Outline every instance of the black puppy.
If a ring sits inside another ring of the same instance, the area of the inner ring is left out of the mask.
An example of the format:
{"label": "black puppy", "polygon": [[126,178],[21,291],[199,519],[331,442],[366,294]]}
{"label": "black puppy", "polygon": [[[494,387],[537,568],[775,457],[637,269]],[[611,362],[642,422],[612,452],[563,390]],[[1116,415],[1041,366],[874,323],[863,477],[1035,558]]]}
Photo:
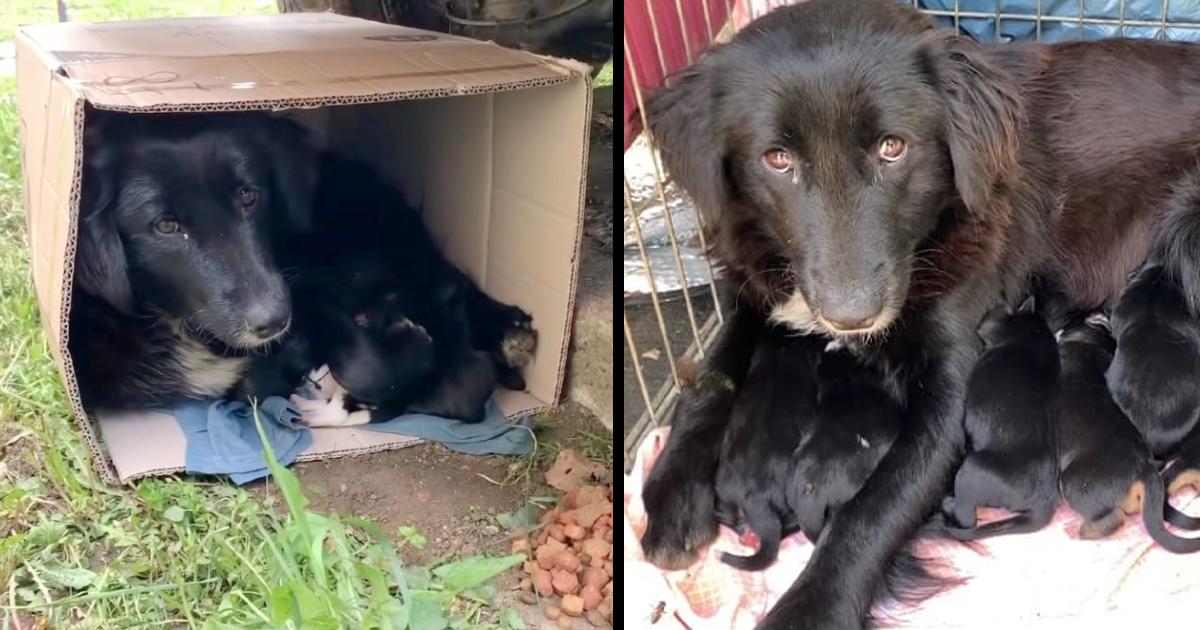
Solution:
{"label": "black puppy", "polygon": [[741,531],[743,523],[757,534],[761,546],[752,556],[721,555],[725,563],[743,570],[762,570],[776,559],[780,541],[791,516],[788,494],[793,454],[815,410],[816,390],[815,374],[817,357],[824,342],[814,337],[789,337],[777,332],[764,337],[755,348],[746,380],[738,394],[722,444],[716,479],[717,519]]}
{"label": "black puppy", "polygon": [[795,451],[788,495],[799,527],[810,540],[816,540],[832,512],[855,496],[897,437],[901,423],[900,407],[884,382],[884,375],[858,359],[838,342],[831,342],[821,356],[818,371],[818,391],[816,419]]}
{"label": "black puppy", "polygon": [[[1049,412],[1052,406],[1059,373],[1058,348],[1052,332],[1033,307],[1033,298],[1028,298],[1015,314],[1003,305],[995,308],[982,320],[977,331],[986,348],[969,375],[964,420],[970,451],[955,478],[953,493],[942,502],[949,535],[962,539],[974,539],[988,536],[1036,531],[1051,520],[1058,500],[1057,471]],[[1002,507],[1017,515],[978,526],[976,510],[983,506]]]}
{"label": "black puppy", "polygon": [[1165,489],[1148,447],[1137,430],[1113,400],[1105,380],[1105,373],[1111,363],[1116,345],[1109,331],[1107,319],[1102,314],[1094,314],[1082,322],[1071,324],[1061,332],[1059,343],[1061,367],[1060,388],[1055,407],[1061,492],[1069,506],[1086,520],[1079,532],[1080,538],[1093,539],[1110,535],[1123,524],[1127,515],[1141,511],[1147,531],[1156,542],[1174,553],[1190,553],[1200,550],[1200,539],[1180,538],[1169,533],[1164,526]]}
{"label": "black puppy", "polygon": [[1200,322],[1189,311],[1183,295],[1164,267],[1152,263],[1139,271],[1122,294],[1113,312],[1112,323],[1117,349],[1107,373],[1107,382],[1114,399],[1138,430],[1156,457],[1168,456],[1196,426],[1200,415],[1200,336]]}

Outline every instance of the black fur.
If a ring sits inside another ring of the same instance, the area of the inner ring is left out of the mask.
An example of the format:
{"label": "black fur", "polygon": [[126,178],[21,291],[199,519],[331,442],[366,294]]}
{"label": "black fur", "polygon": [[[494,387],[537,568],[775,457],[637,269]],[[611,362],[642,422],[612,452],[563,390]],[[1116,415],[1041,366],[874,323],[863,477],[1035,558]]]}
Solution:
{"label": "black fur", "polygon": [[[965,539],[1037,531],[1052,519],[1058,499],[1057,467],[1049,412],[1053,405],[1059,373],[1058,349],[1053,335],[1043,319],[1034,311],[1031,298],[1014,314],[1002,306],[993,310],[980,324],[979,334],[986,348],[972,370],[967,387],[964,422],[970,451],[955,477],[954,493],[943,501],[943,511],[952,536]],[[1002,507],[1017,515],[982,525],[976,523],[976,509],[983,506]]]}
{"label": "black fur", "polygon": [[810,540],[817,540],[831,514],[856,495],[891,446],[900,430],[900,406],[884,384],[884,376],[876,373],[872,366],[863,364],[848,350],[833,347],[822,354],[817,372],[818,382],[817,416],[794,455],[788,495],[800,528]]}
{"label": "black fur", "polygon": [[1116,345],[1102,316],[1095,316],[1064,329],[1060,336],[1061,384],[1055,408],[1061,491],[1068,505],[1086,520],[1078,532],[1081,538],[1091,539],[1108,536],[1122,526],[1127,515],[1140,511],[1150,536],[1170,552],[1181,553],[1200,551],[1200,539],[1179,538],[1168,532],[1164,525],[1165,489],[1148,448],[1136,429],[1112,399],[1104,375],[1112,359]]}
{"label": "black fur", "polygon": [[90,112],[85,137],[85,159],[70,346],[84,403],[89,408],[160,405],[222,396],[245,368],[244,352],[274,340],[287,328],[291,315],[290,293],[274,259],[273,244],[289,236],[289,226],[304,226],[310,219],[310,197],[314,185],[303,133],[291,123],[259,114],[139,116]]}
{"label": "black fur", "polygon": [[1164,268],[1158,265],[1150,265],[1140,271],[1122,294],[1113,311],[1112,324],[1118,347],[1107,373],[1107,382],[1115,400],[1140,433],[1156,457],[1167,457],[1197,425],[1200,414],[1200,321],[1189,312],[1182,292]]}
{"label": "black fur", "polygon": [[786,523],[792,520],[788,480],[792,471],[793,453],[811,422],[817,393],[814,372],[822,341],[809,337],[791,337],[777,333],[765,337],[755,350],[745,382],[738,393],[722,443],[715,485],[718,517],[723,522],[744,523],[759,536],[760,547],[754,555],[745,557],[724,553],[721,560],[742,570],[762,570],[774,562]]}

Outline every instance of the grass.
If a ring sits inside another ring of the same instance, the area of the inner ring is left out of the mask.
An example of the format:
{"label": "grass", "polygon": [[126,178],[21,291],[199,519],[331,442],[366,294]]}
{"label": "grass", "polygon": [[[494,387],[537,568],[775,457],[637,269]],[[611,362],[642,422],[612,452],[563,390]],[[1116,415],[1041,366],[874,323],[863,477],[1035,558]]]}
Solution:
{"label": "grass", "polygon": [[611,86],[613,83],[613,63],[610,59],[602,68],[593,81],[593,87],[600,87]]}
{"label": "grass", "polygon": [[[152,479],[127,487],[107,487],[94,472],[89,451],[75,430],[39,320],[26,245],[13,79],[0,77],[0,630],[35,627],[110,628],[144,627],[257,628],[522,628],[514,610],[496,610],[491,577],[524,559],[516,556],[444,559],[427,566],[402,566],[398,553],[405,545],[422,546],[425,538],[410,527],[387,533],[366,520],[311,512],[294,474],[279,467],[264,500],[232,485],[184,479]],[[195,0],[186,2],[135,0],[73,0],[67,4],[72,21],[274,11],[272,0]],[[53,1],[0,3],[0,40],[11,38],[18,23],[56,20]],[[612,459],[611,439],[585,435],[585,449]],[[553,454],[540,448],[539,454],[513,464],[525,474]]]}
{"label": "grass", "polygon": [[[88,22],[139,19],[151,17],[182,17],[276,12],[276,0],[67,0],[67,14],[70,21]],[[27,24],[58,21],[57,5],[55,0],[0,0],[0,41],[12,39],[18,26]]]}

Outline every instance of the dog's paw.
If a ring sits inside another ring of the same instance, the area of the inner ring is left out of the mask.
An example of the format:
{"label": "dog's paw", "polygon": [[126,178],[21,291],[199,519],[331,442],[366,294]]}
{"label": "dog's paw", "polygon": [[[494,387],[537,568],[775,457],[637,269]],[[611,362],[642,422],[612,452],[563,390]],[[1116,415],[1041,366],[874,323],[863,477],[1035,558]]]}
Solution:
{"label": "dog's paw", "polygon": [[311,400],[292,394],[290,401],[300,413],[299,424],[312,428],[347,426],[349,415],[344,404],[344,398],[337,394],[330,400]]}
{"label": "dog's paw", "polygon": [[670,462],[660,460],[659,464],[666,464],[670,470],[654,470],[643,489],[642,497],[647,517],[647,527],[641,543],[646,559],[662,569],[677,570],[685,568],[696,561],[702,548],[713,540],[718,533],[715,509],[715,494],[712,475],[690,466],[672,466]]}
{"label": "dog's paw", "polygon": [[514,307],[512,320],[505,328],[501,339],[499,351],[504,364],[509,367],[519,369],[532,362],[537,342],[537,334],[532,325],[532,317],[521,309]]}

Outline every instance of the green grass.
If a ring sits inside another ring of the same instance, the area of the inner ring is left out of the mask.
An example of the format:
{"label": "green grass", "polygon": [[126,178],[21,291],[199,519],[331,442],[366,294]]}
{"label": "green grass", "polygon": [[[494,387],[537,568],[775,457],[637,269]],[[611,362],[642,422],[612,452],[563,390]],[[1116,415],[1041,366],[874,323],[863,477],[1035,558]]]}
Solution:
{"label": "green grass", "polygon": [[[311,512],[293,473],[279,467],[264,500],[229,484],[180,479],[152,479],[127,487],[109,487],[95,475],[90,453],[75,430],[39,320],[26,247],[13,79],[0,77],[0,630],[42,621],[52,628],[200,627],[205,628],[522,628],[515,611],[495,609],[491,577],[522,559],[517,557],[444,559],[429,566],[403,566],[397,549],[424,544],[424,537],[410,528],[385,533],[367,520]],[[111,19],[274,10],[272,0],[182,1],[95,0],[69,2],[71,19]],[[11,37],[17,24],[55,19],[52,2],[0,3],[0,39]]]}
{"label": "green grass", "polygon": [[613,64],[611,60],[607,63],[606,63],[593,81],[593,86],[598,87],[611,86],[613,82]]}
{"label": "green grass", "polygon": [[[154,17],[176,17],[243,14],[252,13],[276,13],[276,0],[67,0],[67,13],[69,20],[82,22],[126,20]],[[0,0],[0,40],[11,40],[17,27],[27,24],[58,21],[57,5],[55,0]]]}

